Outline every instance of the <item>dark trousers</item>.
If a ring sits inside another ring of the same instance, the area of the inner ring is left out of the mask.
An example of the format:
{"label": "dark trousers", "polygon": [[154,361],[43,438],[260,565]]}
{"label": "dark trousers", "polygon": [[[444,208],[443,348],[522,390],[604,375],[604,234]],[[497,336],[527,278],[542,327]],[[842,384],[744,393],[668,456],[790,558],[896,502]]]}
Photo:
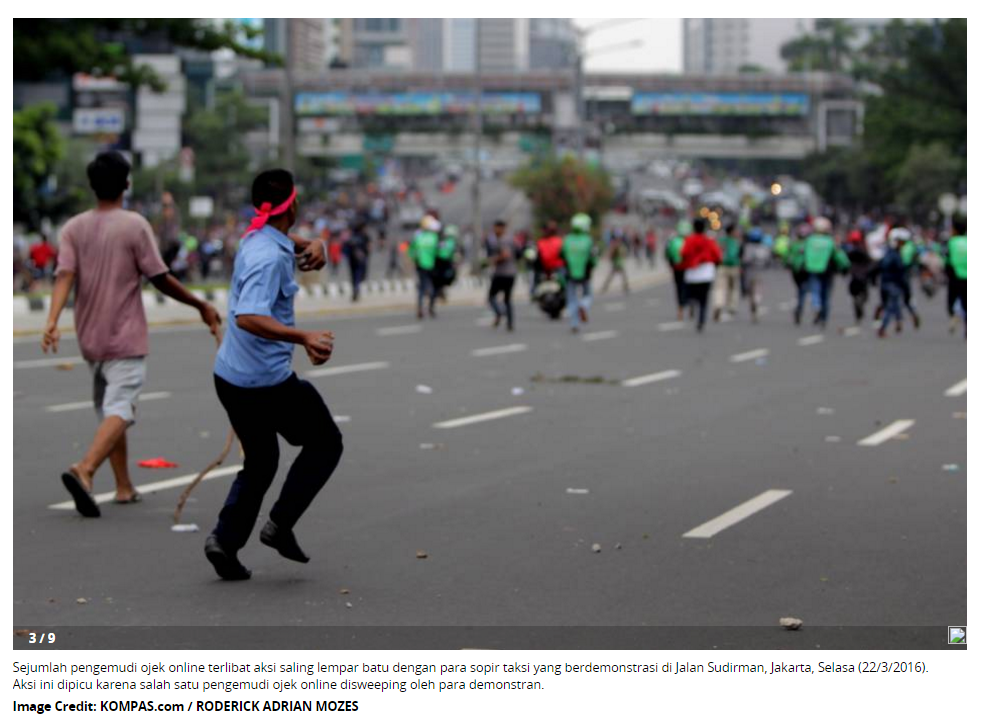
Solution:
{"label": "dark trousers", "polygon": [[417,305],[417,311],[420,316],[423,314],[423,307],[424,299],[428,298],[428,309],[431,314],[434,312],[437,292],[434,271],[430,269],[424,269],[417,267],[418,284]]}
{"label": "dark trousers", "polygon": [[360,287],[364,281],[367,275],[367,263],[364,261],[358,261],[351,259],[349,263],[350,267],[350,271],[352,288],[352,296],[353,300],[357,300],[360,295]]}
{"label": "dark trousers", "polygon": [[955,274],[951,273],[948,277],[948,290],[947,307],[949,316],[954,316],[957,303],[959,300],[966,319],[967,301],[967,280],[958,278]]}
{"label": "dark trousers", "polygon": [[700,283],[686,283],[686,287],[687,297],[689,302],[698,305],[698,312],[697,327],[700,331],[704,326],[706,317],[706,312],[710,290],[712,285],[710,281]]}
{"label": "dark trousers", "polygon": [[237,551],[245,545],[257,519],[263,499],[276,474],[279,461],[279,434],[291,445],[301,447],[301,451],[290,468],[278,499],[269,513],[269,518],[281,529],[291,530],[336,468],[343,450],[342,436],[321,396],[312,385],[293,374],[285,382],[271,387],[242,388],[215,376],[215,384],[219,399],[227,413],[244,452],[244,466],[233,482],[213,533],[228,552]]}
{"label": "dark trousers", "polygon": [[673,275],[676,292],[676,296],[678,308],[681,309],[688,305],[688,297],[686,285],[684,278],[684,270],[680,269],[673,269]]}
{"label": "dark trousers", "polygon": [[902,310],[904,303],[904,290],[901,284],[889,282],[884,282],[881,288],[884,310],[880,329],[883,331],[887,329],[889,323],[894,320],[898,325],[902,320]]}
{"label": "dark trousers", "polygon": [[[514,276],[494,276],[491,281],[488,299],[489,304],[497,317],[506,316],[508,328],[513,328],[513,323],[512,292],[515,280]],[[498,295],[503,295],[503,311],[497,300]]]}

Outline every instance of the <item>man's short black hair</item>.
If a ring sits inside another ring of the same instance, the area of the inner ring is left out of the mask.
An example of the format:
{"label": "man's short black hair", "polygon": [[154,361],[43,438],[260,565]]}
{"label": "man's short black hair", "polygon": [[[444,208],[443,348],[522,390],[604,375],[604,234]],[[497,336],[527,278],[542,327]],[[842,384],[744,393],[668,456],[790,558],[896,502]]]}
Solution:
{"label": "man's short black hair", "polygon": [[507,223],[503,220],[502,219],[498,219],[494,221],[494,227],[506,227]]}
{"label": "man's short black hair", "polygon": [[727,224],[725,229],[725,233],[730,236],[734,233],[735,229],[735,225],[734,223],[730,223],[728,224]]}
{"label": "man's short black hair", "polygon": [[701,218],[698,218],[694,220],[692,225],[694,233],[699,234],[704,233],[706,225],[705,220]]}
{"label": "man's short black hair", "polygon": [[967,231],[967,222],[965,218],[955,218],[952,223],[953,228],[954,232],[958,235],[966,235]]}
{"label": "man's short black hair", "polygon": [[104,201],[114,201],[120,198],[127,188],[127,181],[131,168],[130,164],[122,154],[117,151],[106,151],[98,154],[95,159],[88,164],[87,173],[91,187],[98,199]]}
{"label": "man's short black hair", "polygon": [[262,204],[267,202],[274,208],[286,201],[294,190],[294,180],[292,174],[284,169],[271,169],[260,173],[255,179],[252,186],[252,203],[255,208],[260,208]]}

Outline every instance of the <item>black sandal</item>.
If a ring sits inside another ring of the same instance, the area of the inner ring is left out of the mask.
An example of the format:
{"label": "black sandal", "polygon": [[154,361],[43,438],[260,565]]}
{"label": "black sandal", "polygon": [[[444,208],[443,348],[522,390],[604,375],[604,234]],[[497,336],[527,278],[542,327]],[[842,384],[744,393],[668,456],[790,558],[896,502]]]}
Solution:
{"label": "black sandal", "polygon": [[70,470],[62,474],[61,479],[64,485],[73,498],[77,511],[85,517],[100,517],[101,513],[97,504],[92,496],[84,487],[81,481],[75,473]]}

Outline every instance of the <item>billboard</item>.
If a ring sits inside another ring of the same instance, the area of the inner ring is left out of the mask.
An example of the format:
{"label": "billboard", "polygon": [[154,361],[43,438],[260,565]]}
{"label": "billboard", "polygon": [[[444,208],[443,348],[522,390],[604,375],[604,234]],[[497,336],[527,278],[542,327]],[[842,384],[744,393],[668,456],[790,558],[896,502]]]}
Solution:
{"label": "billboard", "polygon": [[[460,92],[356,93],[338,91],[334,92],[307,92],[295,94],[295,112],[299,116],[365,115],[397,115],[406,116],[460,114],[470,113],[477,95],[472,93]],[[541,99],[539,93],[513,92],[487,92],[482,95],[482,111],[489,114],[541,114]]]}
{"label": "billboard", "polygon": [[635,115],[652,115],[675,116],[687,115],[708,116],[794,116],[807,115],[809,108],[809,95],[801,93],[748,93],[726,92],[713,93],[691,92],[667,92],[663,93],[635,93],[631,101],[631,112]]}

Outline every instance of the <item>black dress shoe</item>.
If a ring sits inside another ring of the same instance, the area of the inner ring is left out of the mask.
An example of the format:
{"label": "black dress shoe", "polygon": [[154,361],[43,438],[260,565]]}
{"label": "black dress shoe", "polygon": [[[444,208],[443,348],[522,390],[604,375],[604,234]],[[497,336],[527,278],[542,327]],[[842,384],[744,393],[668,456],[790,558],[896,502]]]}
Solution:
{"label": "black dress shoe", "polygon": [[213,566],[217,574],[223,579],[232,581],[247,580],[251,578],[251,571],[239,562],[236,554],[227,552],[221,545],[213,534],[207,538],[204,549],[206,556]]}
{"label": "black dress shoe", "polygon": [[269,519],[260,533],[260,541],[264,544],[277,550],[282,557],[301,563],[307,563],[310,559],[300,548],[292,531],[279,528],[273,521]]}

